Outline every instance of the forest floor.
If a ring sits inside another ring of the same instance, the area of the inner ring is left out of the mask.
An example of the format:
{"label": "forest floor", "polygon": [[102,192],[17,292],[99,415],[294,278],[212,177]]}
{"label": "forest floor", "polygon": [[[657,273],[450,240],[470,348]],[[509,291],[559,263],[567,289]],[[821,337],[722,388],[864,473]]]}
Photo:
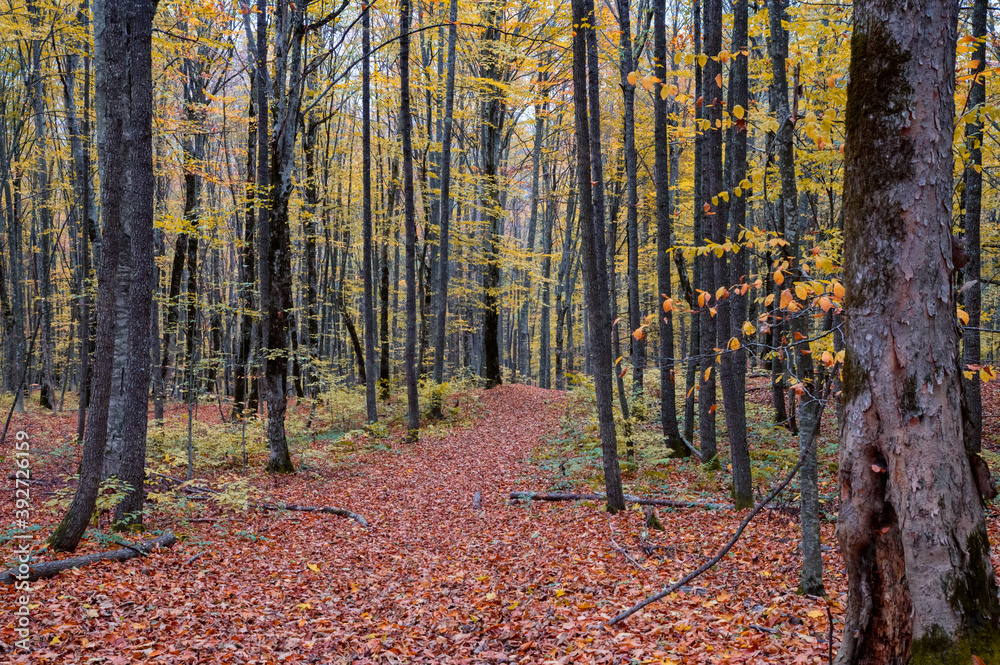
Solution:
{"label": "forest floor", "polygon": [[[836,646],[843,614],[844,572],[829,516],[822,527],[828,599],[796,595],[799,565],[796,496],[792,487],[754,520],[729,555],[685,590],[660,601],[611,629],[606,620],[694,569],[725,543],[746,513],[729,510],[660,509],[665,532],[647,530],[638,509],[611,516],[590,503],[510,503],[511,490],[594,491],[594,447],[578,443],[590,420],[584,404],[570,394],[517,385],[453,395],[447,403],[448,420],[425,428],[418,444],[402,444],[401,436],[305,437],[294,451],[298,474],[274,478],[262,474],[262,450],[252,447],[250,481],[242,481],[230,450],[220,467],[196,474],[224,494],[200,500],[164,481],[151,487],[150,531],[172,530],[180,539],[177,545],[122,563],[101,563],[33,583],[31,595],[33,653],[15,651],[14,614],[18,594],[9,586],[0,591],[0,654],[6,662],[105,663],[827,663],[832,616]],[[59,516],[78,453],[72,444],[76,414],[53,417],[28,409],[12,426],[32,433],[35,519],[34,546],[39,549]],[[653,471],[626,470],[626,491],[672,498],[727,502],[725,471],[708,475],[693,461],[649,459],[655,448],[639,461]],[[344,507],[365,516],[371,528],[332,514],[246,509],[247,500]],[[91,530],[77,554],[113,548],[107,528]],[[781,470],[766,457],[755,459],[760,492]],[[13,479],[0,508],[13,517]],[[10,530],[0,533],[5,560],[14,546]],[[181,428],[186,410],[176,407],[167,417]],[[836,443],[820,444],[826,470]],[[180,475],[184,467],[167,452],[161,456]],[[310,425],[316,429],[338,426],[317,416]],[[825,472],[821,495],[831,492],[832,474]],[[991,537],[997,539],[997,518],[991,514]],[[482,509],[472,507],[476,492],[481,493]],[[57,558],[43,550],[39,559]]]}

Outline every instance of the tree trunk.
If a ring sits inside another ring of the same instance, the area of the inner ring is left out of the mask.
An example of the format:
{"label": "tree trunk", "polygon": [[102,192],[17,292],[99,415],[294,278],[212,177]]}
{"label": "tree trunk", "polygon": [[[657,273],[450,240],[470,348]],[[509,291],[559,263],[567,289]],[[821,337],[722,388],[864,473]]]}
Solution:
{"label": "tree trunk", "polygon": [[404,354],[404,361],[407,389],[408,417],[407,441],[415,442],[419,435],[419,411],[416,367],[415,362],[417,327],[416,298],[416,222],[415,215],[412,134],[412,121],[410,105],[410,79],[409,72],[410,40],[409,35],[411,15],[410,0],[400,0],[400,74],[401,78],[400,97],[400,127],[402,139],[402,153],[405,241],[406,317],[406,336]]}
{"label": "tree trunk", "polygon": [[[981,249],[980,232],[982,201],[982,164],[983,119],[977,115],[966,127],[966,146],[969,152],[969,163],[965,172],[965,192],[964,247],[968,262],[964,269],[964,281],[971,284],[964,292],[964,304],[969,320],[963,330],[963,365],[978,365],[981,360],[980,337],[982,291],[981,281]],[[985,42],[987,37],[988,0],[973,0],[972,33],[976,39],[974,52],[971,57],[978,64],[973,71],[975,79],[971,86],[968,99],[970,113],[984,113],[983,107],[986,101],[985,74],[987,55]],[[968,412],[966,436],[975,451],[981,450],[982,428],[982,402],[980,376],[974,371],[973,378],[965,380],[964,389]]]}
{"label": "tree trunk", "polygon": [[363,257],[362,274],[364,287],[363,317],[365,352],[366,400],[366,418],[370,424],[378,421],[377,404],[377,393],[375,361],[375,313],[373,271],[374,248],[373,243],[371,186],[371,142],[370,41],[370,5],[361,9],[363,13],[362,24],[363,78],[362,103],[362,150],[363,208],[362,215],[363,237]]}
{"label": "tree trunk", "polygon": [[449,12],[447,71],[444,118],[442,130],[441,181],[439,240],[439,254],[435,288],[437,301],[433,379],[437,383],[443,383],[447,324],[448,299],[451,201],[450,186],[451,181],[452,133],[457,51],[457,0],[451,0]]}
{"label": "tree trunk", "polygon": [[580,203],[580,223],[584,272],[584,295],[587,302],[587,316],[592,330],[591,339],[598,418],[601,438],[608,512],[615,513],[625,508],[618,460],[616,435],[612,407],[613,392],[612,377],[611,328],[604,220],[603,174],[601,165],[599,79],[596,31],[597,21],[591,0],[573,0],[573,24],[579,26],[573,36],[573,90],[577,147],[577,175]]}
{"label": "tree trunk", "polygon": [[130,14],[128,65],[129,69],[130,107],[126,128],[128,200],[127,206],[130,231],[131,274],[128,309],[126,377],[125,382],[125,411],[122,429],[123,447],[117,476],[131,487],[115,510],[116,522],[121,525],[141,523],[145,494],[146,442],[151,371],[150,344],[150,329],[153,300],[154,238],[153,205],[154,183],[152,144],[153,100],[152,67],[152,26],[155,9],[153,0],[134,2]]}
{"label": "tree trunk", "polygon": [[[721,62],[715,56],[721,51],[722,35],[722,0],[703,0],[704,53],[709,55],[702,72],[702,113],[708,124],[703,130],[701,199],[694,203],[702,211],[703,228],[697,239],[708,237],[716,244],[723,243],[724,215],[721,211],[718,195],[722,188],[722,130],[715,125],[722,118],[722,87],[716,77],[722,74]],[[717,296],[717,288],[722,287],[723,259],[710,252],[694,259],[701,262],[701,288],[705,293],[705,303],[701,315],[701,380],[698,399],[700,448],[703,463],[717,469],[720,465],[717,450],[715,409],[717,405],[715,348],[719,347],[716,314],[722,306]]]}
{"label": "tree trunk", "polygon": [[112,389],[112,368],[114,359],[116,282],[121,240],[121,209],[124,180],[123,156],[119,148],[122,144],[124,123],[127,112],[123,87],[128,71],[126,44],[127,40],[125,8],[114,2],[95,0],[93,10],[95,32],[97,112],[104,119],[99,123],[98,150],[101,174],[103,231],[96,311],[98,330],[94,359],[93,390],[90,403],[89,424],[84,442],[77,489],[65,516],[49,538],[53,551],[74,551],[92,518],[103,468],[109,403]]}
{"label": "tree trunk", "polygon": [[[665,304],[672,294],[670,259],[668,252],[672,242],[672,227],[670,194],[671,164],[670,147],[668,141],[668,103],[658,93],[654,98],[654,132],[657,233],[657,286]],[[672,307],[663,306],[658,314],[660,383],[661,403],[660,407],[661,429],[665,444],[671,449],[673,457],[685,457],[690,454],[680,435],[676,410],[674,339]],[[665,4],[657,3],[654,7],[654,57],[661,67],[653,74],[666,80],[665,64],[667,56],[666,47]],[[632,139],[634,151],[634,135]]]}
{"label": "tree trunk", "polygon": [[847,108],[844,193],[847,350],[843,376],[844,420],[839,460],[840,507],[837,531],[848,574],[848,601],[842,645],[835,663],[970,663],[974,655],[989,665],[1000,663],[1000,608],[981,498],[975,481],[963,430],[961,374],[952,280],[955,272],[950,214],[952,195],[955,54],[959,5],[954,0],[925,0],[913,4],[856,0]]}
{"label": "tree trunk", "polygon": [[[751,508],[754,502],[746,419],[746,350],[742,344],[738,349],[725,351],[722,356],[722,368],[723,396],[732,467],[734,503],[738,509]],[[729,130],[726,155],[728,161],[726,190],[730,192],[729,213],[729,238],[738,242],[746,222],[746,201],[752,192],[741,186],[747,175],[747,126],[736,121]],[[730,71],[728,110],[731,118],[736,105],[746,110],[749,106],[748,56],[742,53],[748,49],[748,13],[747,0],[736,0],[733,5],[734,19],[731,52],[735,61]],[[721,321],[725,339],[742,337],[741,329],[746,318],[747,295],[738,288],[733,288],[727,302],[728,325]],[[738,251],[729,258],[727,284],[731,286],[748,284],[746,251]],[[721,348],[726,349],[724,339],[720,336]]]}
{"label": "tree trunk", "polygon": [[483,284],[483,375],[487,389],[502,384],[499,338],[500,328],[499,296],[501,276],[501,255],[503,228],[503,213],[500,197],[499,173],[501,144],[507,112],[504,94],[500,85],[502,79],[499,22],[499,7],[492,2],[485,5],[483,22],[486,26],[479,54],[482,63],[480,77],[492,82],[484,92],[481,104],[481,150],[483,162],[483,203],[488,224],[485,248],[485,266]]}

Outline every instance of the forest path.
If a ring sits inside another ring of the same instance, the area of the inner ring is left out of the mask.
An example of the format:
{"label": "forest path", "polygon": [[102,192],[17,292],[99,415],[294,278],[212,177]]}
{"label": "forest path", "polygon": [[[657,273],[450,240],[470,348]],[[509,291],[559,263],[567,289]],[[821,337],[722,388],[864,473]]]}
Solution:
{"label": "forest path", "polygon": [[[696,588],[650,608],[614,630],[599,627],[607,619],[695,566],[724,541],[741,515],[725,511],[661,511],[668,532],[648,536],[658,548],[648,557],[638,547],[643,515],[631,510],[611,517],[597,508],[568,504],[506,504],[510,490],[546,489],[555,479],[526,460],[531,451],[560,430],[564,394],[523,386],[504,386],[481,393],[472,424],[452,431],[428,429],[419,442],[356,455],[329,470],[315,458],[296,475],[268,480],[264,492],[270,500],[348,508],[365,516],[372,528],[336,516],[303,512],[219,514],[216,522],[176,523],[182,542],[143,561],[94,566],[38,583],[34,592],[44,602],[35,623],[48,645],[21,662],[84,662],[103,655],[108,663],[542,663],[769,663],[820,662],[826,623],[823,601],[794,596],[794,540],[775,549],[776,538],[795,534],[786,515],[762,514],[720,569],[695,581]],[[794,616],[807,620],[784,634],[757,629]],[[482,492],[482,510],[473,510],[473,495]]]}

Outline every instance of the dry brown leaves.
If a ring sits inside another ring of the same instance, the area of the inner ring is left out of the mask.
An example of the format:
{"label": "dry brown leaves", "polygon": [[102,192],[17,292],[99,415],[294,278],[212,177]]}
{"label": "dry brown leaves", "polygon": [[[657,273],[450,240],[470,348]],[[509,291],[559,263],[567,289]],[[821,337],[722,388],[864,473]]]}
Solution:
{"label": "dry brown leaves", "polygon": [[[828,624],[825,600],[797,596],[797,517],[777,510],[764,512],[718,569],[705,574],[689,590],[664,600],[612,630],[601,626],[610,617],[697,566],[728,538],[741,514],[698,510],[659,511],[667,532],[643,536],[643,515],[632,511],[610,517],[597,507],[568,504],[508,505],[505,499],[511,489],[538,489],[538,470],[523,460],[559,426],[561,393],[520,386],[506,386],[481,394],[482,418],[470,427],[412,445],[394,443],[392,450],[364,454],[357,463],[279,479],[260,478],[258,485],[274,501],[346,507],[365,516],[373,527],[367,531],[352,521],[322,514],[252,512],[247,515],[206,512],[215,522],[152,524],[173,530],[185,539],[172,549],[123,564],[101,564],[35,584],[33,628],[36,650],[28,656],[7,650],[10,662],[123,663],[816,663],[826,662]],[[842,590],[842,567],[829,524],[824,527],[828,589],[836,600]],[[72,432],[71,417],[18,423],[45,430],[54,440]],[[0,636],[8,649],[13,640],[14,590],[3,588],[0,600],[7,617]],[[12,515],[12,491],[4,494],[3,514]],[[48,462],[41,473],[56,477],[59,465]],[[482,492],[482,510],[472,510],[473,494]],[[56,516],[40,514],[46,533]],[[611,544],[612,528],[615,542],[630,554],[627,558]]]}

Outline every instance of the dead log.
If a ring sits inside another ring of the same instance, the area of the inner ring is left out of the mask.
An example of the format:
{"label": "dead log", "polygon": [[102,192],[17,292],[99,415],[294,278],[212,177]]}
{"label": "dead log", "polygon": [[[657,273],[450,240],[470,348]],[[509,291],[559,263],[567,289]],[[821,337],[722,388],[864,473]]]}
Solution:
{"label": "dead log", "polygon": [[176,537],[172,532],[167,532],[157,538],[118,550],[96,553],[62,560],[42,562],[26,565],[26,570],[22,571],[19,567],[0,573],[0,583],[9,584],[25,579],[29,581],[52,577],[65,570],[86,566],[101,561],[109,560],[122,562],[139,556],[145,556],[158,547],[170,547],[176,543]]}
{"label": "dead log", "polygon": [[[734,505],[685,501],[639,497],[634,495],[625,494],[624,498],[626,502],[647,506],[658,506],[678,508],[695,508],[719,510],[729,510],[734,509]],[[515,492],[510,492],[510,499],[515,501],[520,500],[553,501],[604,501],[606,498],[604,494],[583,494],[561,493],[527,492]]]}
{"label": "dead log", "polygon": [[301,506],[293,504],[267,504],[255,503],[254,506],[264,509],[277,511],[284,510],[307,512],[318,512],[332,514],[348,518],[353,520],[365,528],[370,526],[363,516],[342,508],[330,507],[323,507]]}

